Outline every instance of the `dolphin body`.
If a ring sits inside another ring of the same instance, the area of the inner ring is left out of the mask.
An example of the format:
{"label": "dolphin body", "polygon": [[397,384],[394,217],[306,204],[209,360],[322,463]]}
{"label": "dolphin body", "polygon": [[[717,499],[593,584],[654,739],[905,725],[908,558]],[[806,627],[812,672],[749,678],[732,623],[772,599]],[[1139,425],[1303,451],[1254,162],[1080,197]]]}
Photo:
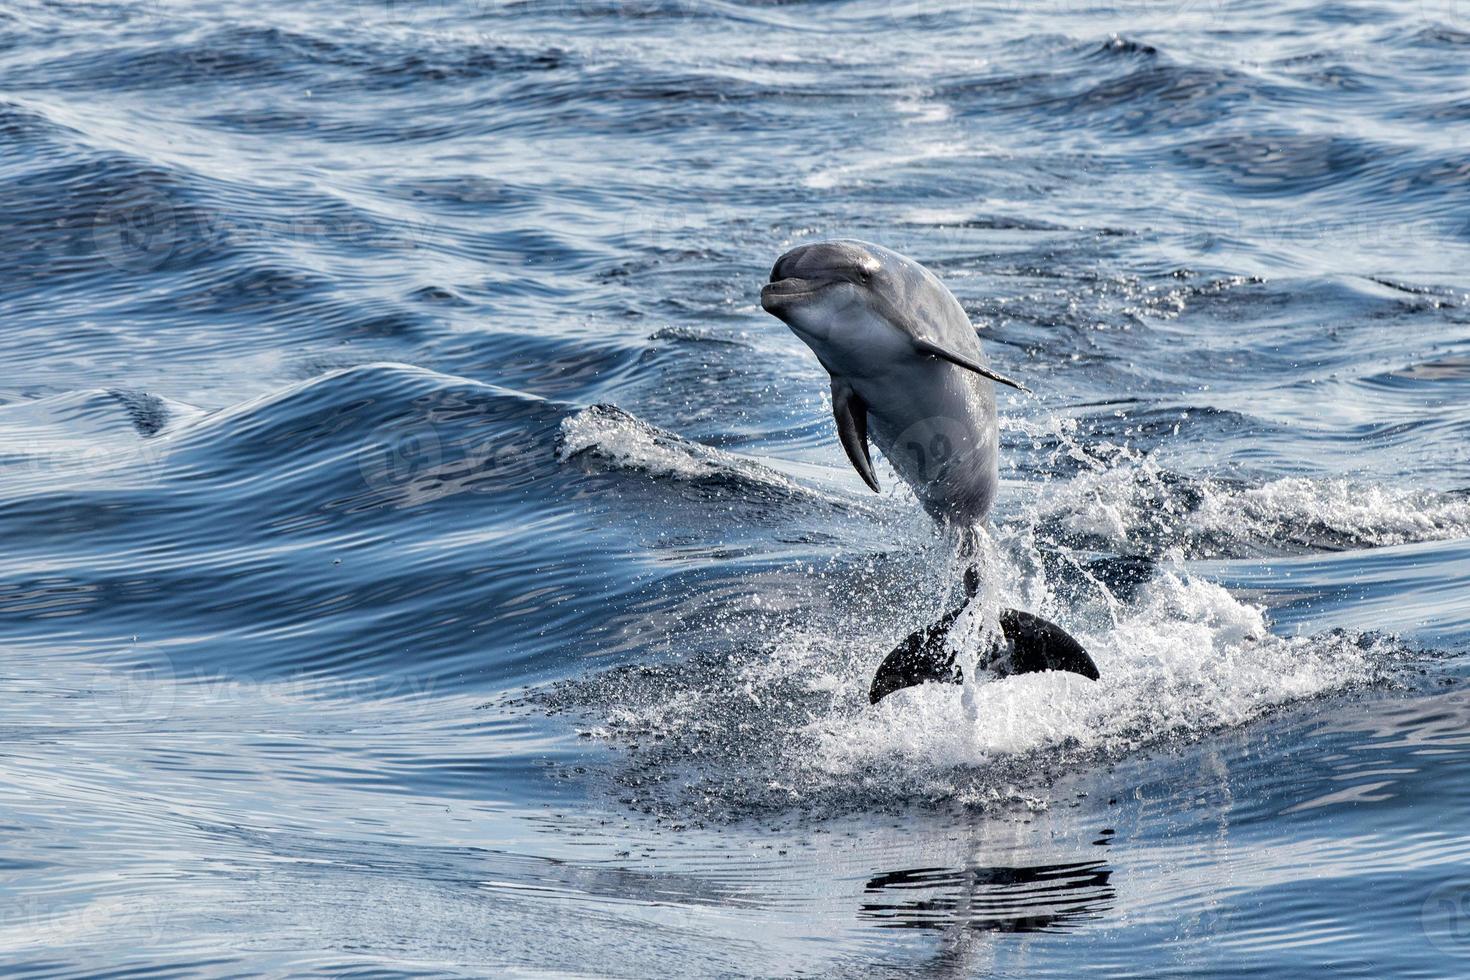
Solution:
{"label": "dolphin body", "polygon": [[[873,491],[880,491],[868,448],[870,436],[933,519],[967,534],[988,516],[998,491],[998,434],[993,383],[1025,387],[989,369],[975,331],[959,302],[932,272],[898,252],[857,240],[834,240],[799,246],[780,256],[760,294],[763,308],[786,323],[812,350],[831,377],[833,408],[839,439],[854,468]],[[1084,649],[1061,628],[1029,613],[1004,609],[1000,618],[1005,641],[979,659],[983,667],[999,675],[1058,669],[1098,678],[1097,669]],[[929,681],[958,682],[962,679],[944,639],[963,606],[906,638],[883,660],[869,692],[873,704],[895,690]],[[980,582],[974,566],[965,571],[966,590],[973,599]]]}

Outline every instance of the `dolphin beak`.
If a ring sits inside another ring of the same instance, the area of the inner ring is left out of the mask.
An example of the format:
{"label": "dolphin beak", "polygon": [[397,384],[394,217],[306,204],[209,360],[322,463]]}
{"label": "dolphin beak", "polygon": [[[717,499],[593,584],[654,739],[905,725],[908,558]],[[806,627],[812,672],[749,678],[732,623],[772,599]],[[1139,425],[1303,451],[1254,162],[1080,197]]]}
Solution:
{"label": "dolphin beak", "polygon": [[774,314],[791,299],[813,293],[820,289],[821,285],[810,280],[794,277],[789,277],[766,283],[761,290],[761,302],[763,309]]}

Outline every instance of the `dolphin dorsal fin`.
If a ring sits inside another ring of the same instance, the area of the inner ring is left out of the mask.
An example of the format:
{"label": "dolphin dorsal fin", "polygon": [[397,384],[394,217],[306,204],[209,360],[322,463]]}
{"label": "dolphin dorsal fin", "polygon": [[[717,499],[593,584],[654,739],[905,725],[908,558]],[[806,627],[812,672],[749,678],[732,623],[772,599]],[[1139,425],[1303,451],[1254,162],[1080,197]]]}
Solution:
{"label": "dolphin dorsal fin", "polygon": [[833,408],[839,439],[850,461],[867,486],[876,493],[881,491],[872,466],[867,439],[867,404],[848,382],[834,377],[832,383]]}

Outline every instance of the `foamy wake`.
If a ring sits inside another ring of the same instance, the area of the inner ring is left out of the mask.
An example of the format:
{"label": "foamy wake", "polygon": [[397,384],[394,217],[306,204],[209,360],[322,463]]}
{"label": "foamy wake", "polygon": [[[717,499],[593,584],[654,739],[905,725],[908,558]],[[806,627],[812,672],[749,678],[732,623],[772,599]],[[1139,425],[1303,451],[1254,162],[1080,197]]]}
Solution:
{"label": "foamy wake", "polygon": [[[802,760],[815,778],[843,779],[880,770],[903,781],[952,782],[954,770],[983,768],[1008,756],[1046,754],[1057,760],[1121,756],[1144,745],[1173,740],[1192,740],[1210,731],[1247,722],[1280,705],[1379,680],[1402,653],[1387,639],[1337,633],[1314,637],[1279,637],[1268,631],[1264,609],[1236,599],[1220,586],[1171,570],[1147,583],[1110,629],[1076,633],[1098,665],[1102,678],[1096,682],[1063,672],[1029,675],[980,682],[974,689],[974,710],[967,709],[959,686],[930,684],[892,694],[876,707],[830,715],[807,726],[809,751]],[[960,796],[995,796],[996,785],[963,780],[951,788]]]}
{"label": "foamy wake", "polygon": [[632,752],[623,778],[632,798],[666,812],[723,819],[792,806],[867,808],[899,801],[950,800],[979,806],[1020,802],[1045,807],[1050,776],[1122,757],[1145,746],[1186,743],[1259,717],[1276,707],[1385,680],[1400,672],[1410,653],[1388,637],[1340,632],[1289,638],[1270,633],[1264,610],[1178,569],[1162,572],[1090,629],[1058,615],[1091,652],[1102,674],[1098,682],[1062,672],[979,680],[969,695],[958,685],[929,684],[899,691],[870,707],[865,696],[876,663],[913,623],[869,623],[854,632],[837,607],[823,607],[796,627],[751,629],[746,622],[736,648],[722,655],[631,668],[584,682],[561,703],[595,704],[603,717],[587,733],[623,742]]}

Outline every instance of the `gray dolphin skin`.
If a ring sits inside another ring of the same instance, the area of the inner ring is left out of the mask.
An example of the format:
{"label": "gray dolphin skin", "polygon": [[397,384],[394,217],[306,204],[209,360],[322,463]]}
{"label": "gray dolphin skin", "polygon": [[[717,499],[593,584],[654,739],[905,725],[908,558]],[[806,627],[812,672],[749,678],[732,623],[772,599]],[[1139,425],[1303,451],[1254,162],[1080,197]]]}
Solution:
{"label": "gray dolphin skin", "polygon": [[[880,491],[867,442],[871,438],[933,519],[966,532],[987,518],[998,492],[998,434],[993,383],[1025,387],[989,369],[975,330],[957,299],[931,271],[899,253],[867,242],[845,239],[800,245],[780,256],[760,294],[763,308],[786,323],[812,350],[829,374],[838,439],[855,469],[872,491]],[[1000,619],[1005,642],[980,658],[982,666],[1000,675],[1056,669],[1098,678],[1097,670],[1083,648],[1059,627],[1028,613],[1006,609]],[[931,626],[913,633],[884,659],[869,693],[873,703],[895,690],[929,681],[958,682],[960,677],[944,638],[960,610],[954,610]],[[966,588],[972,599],[978,587],[979,574],[972,568],[965,573]]]}
{"label": "gray dolphin skin", "polygon": [[971,323],[954,295],[924,266],[886,248],[852,239],[802,245],[780,256],[761,294],[763,308],[784,321],[813,350],[830,375],[839,438],[849,458],[870,489],[879,490],[866,443],[869,435],[929,513],[937,521],[971,527],[987,517],[996,495],[998,434],[992,380],[1020,388],[1019,384],[990,371]]}

